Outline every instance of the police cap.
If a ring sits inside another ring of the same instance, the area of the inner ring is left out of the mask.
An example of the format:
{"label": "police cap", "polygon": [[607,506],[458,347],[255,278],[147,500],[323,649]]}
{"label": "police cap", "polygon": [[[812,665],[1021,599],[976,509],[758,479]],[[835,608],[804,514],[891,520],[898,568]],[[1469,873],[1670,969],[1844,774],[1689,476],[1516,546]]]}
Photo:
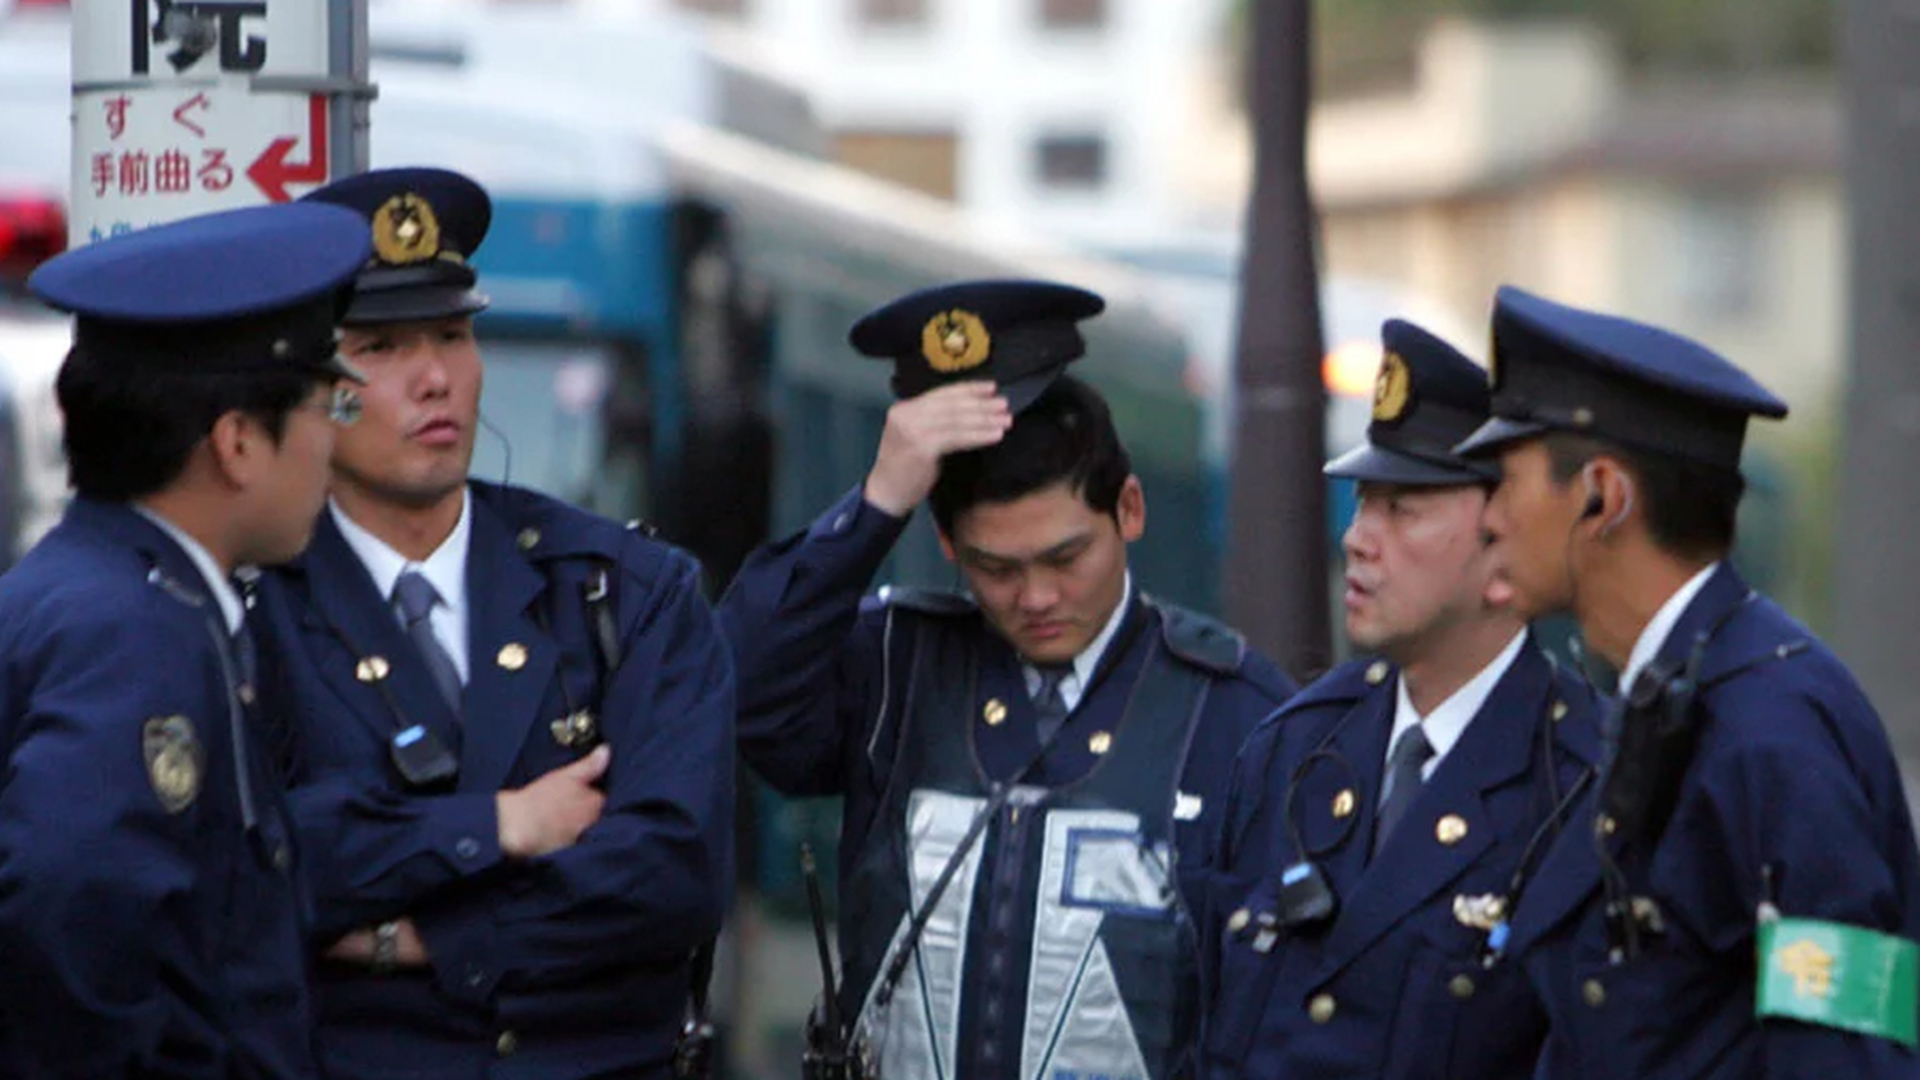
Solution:
{"label": "police cap", "polygon": [[1383,357],[1374,387],[1372,418],[1363,444],[1326,465],[1324,472],[1332,477],[1411,486],[1453,486],[1491,483],[1499,478],[1498,468],[1487,461],[1462,458],[1451,449],[1487,419],[1489,395],[1485,371],[1446,342],[1415,325],[1398,319],[1386,321],[1381,330]]}
{"label": "police cap", "polygon": [[1557,430],[1592,436],[1651,453],[1718,469],[1737,470],[1748,419],[1753,415],[1777,419],[1787,415],[1787,405],[1718,353],[1686,337],[1628,319],[1576,309],[1506,286],[1498,290],[1493,317],[1492,417],[1455,450],[1470,457],[1494,454],[1510,444]]}
{"label": "police cap", "polygon": [[477,275],[469,260],[488,234],[492,210],[490,198],[476,182],[457,172],[434,168],[392,168],[346,177],[305,195],[302,200],[344,206],[360,214],[363,229],[369,229],[373,256],[356,279],[354,300],[343,321],[350,326],[437,319],[474,314],[487,308],[489,300],[475,289]]}
{"label": "police cap", "polygon": [[171,369],[185,373],[300,370],[363,381],[362,376],[338,356],[335,328],[352,275],[365,261],[369,248],[363,224],[353,215],[334,207],[283,204],[212,213],[109,238],[59,255],[41,266],[29,279],[29,289],[52,307],[75,314],[75,345],[102,363]]}
{"label": "police cap", "polygon": [[863,317],[852,328],[849,341],[861,354],[894,362],[892,385],[895,395],[904,400],[949,382],[987,379],[995,382],[1015,413],[1031,405],[1071,362],[1085,354],[1085,344],[1076,323],[1101,312],[1105,305],[1099,295],[1071,286],[1040,281],[987,280],[956,283],[909,294]]}

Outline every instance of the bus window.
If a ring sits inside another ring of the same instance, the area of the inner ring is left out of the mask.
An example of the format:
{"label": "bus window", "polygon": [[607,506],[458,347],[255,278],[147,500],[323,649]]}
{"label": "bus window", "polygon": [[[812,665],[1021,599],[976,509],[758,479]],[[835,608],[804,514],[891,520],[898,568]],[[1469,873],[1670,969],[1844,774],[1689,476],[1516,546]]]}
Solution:
{"label": "bus window", "polygon": [[486,375],[480,404],[484,427],[477,436],[472,474],[532,488],[577,505],[596,507],[602,502],[597,483],[604,433],[603,406],[613,366],[611,351],[594,343],[530,341],[490,337],[481,343]]}

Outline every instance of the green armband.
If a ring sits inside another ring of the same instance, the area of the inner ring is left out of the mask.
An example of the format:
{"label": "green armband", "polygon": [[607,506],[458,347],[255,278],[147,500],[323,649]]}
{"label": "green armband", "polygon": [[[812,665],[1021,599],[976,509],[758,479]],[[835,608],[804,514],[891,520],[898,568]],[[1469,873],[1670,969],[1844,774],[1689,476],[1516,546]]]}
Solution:
{"label": "green armband", "polygon": [[1920,1039],[1920,945],[1900,937],[1840,923],[1808,919],[1778,918],[1761,920],[1757,933],[1758,969],[1754,1014],[1760,1018],[1785,1018],[1884,1038],[1913,1047]]}

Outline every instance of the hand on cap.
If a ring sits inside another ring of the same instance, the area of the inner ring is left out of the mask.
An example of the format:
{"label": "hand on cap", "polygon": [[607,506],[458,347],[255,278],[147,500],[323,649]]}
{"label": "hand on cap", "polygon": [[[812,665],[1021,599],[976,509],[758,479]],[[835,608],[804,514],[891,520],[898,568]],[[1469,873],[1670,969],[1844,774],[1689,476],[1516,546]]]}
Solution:
{"label": "hand on cap", "polygon": [[972,381],[947,385],[896,403],[889,409],[874,466],[865,483],[864,496],[869,504],[896,517],[905,517],[929,494],[936,480],[941,458],[948,454],[988,446],[999,442],[1013,423],[1012,412],[992,381]]}

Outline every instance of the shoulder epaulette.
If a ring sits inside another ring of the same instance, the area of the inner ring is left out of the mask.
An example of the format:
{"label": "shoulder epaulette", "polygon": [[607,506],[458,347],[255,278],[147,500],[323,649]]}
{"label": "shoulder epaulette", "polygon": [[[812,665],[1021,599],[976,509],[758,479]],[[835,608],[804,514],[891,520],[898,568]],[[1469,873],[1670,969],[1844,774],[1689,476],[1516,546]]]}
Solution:
{"label": "shoulder epaulette", "polygon": [[1239,672],[1246,650],[1246,641],[1238,631],[1212,618],[1174,605],[1147,600],[1160,614],[1163,640],[1169,653],[1195,666],[1218,675],[1231,675]]}
{"label": "shoulder epaulette", "polygon": [[1284,711],[1291,712],[1302,708],[1359,700],[1384,683],[1394,672],[1392,665],[1379,658],[1362,657],[1337,665],[1303,688],[1282,707]]}

